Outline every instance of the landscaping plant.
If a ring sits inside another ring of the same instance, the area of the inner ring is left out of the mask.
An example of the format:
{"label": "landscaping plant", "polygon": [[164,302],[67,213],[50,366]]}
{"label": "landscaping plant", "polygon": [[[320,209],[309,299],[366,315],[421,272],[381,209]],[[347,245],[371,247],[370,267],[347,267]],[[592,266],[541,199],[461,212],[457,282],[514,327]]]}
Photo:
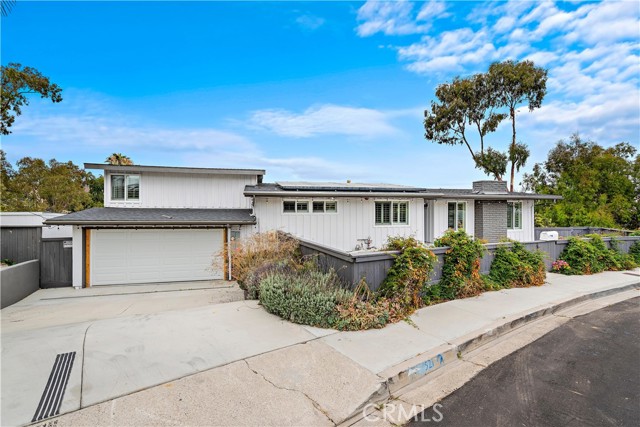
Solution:
{"label": "landscaping plant", "polygon": [[435,241],[435,247],[449,247],[445,253],[441,279],[437,284],[426,287],[423,294],[423,298],[426,304],[431,304],[448,300],[478,295],[485,289],[484,281],[480,275],[480,260],[485,250],[481,243],[461,230],[457,231],[448,230],[443,236]]}
{"label": "landscaping plant", "polygon": [[634,268],[636,265],[631,255],[621,253],[617,248],[617,244],[614,239],[612,244],[613,248],[607,248],[605,243],[599,235],[588,235],[584,238],[570,237],[566,247],[558,259],[564,261],[570,266],[558,272],[565,274],[572,275],[592,274],[608,270],[614,271]]}
{"label": "landscaping plant", "polygon": [[501,246],[497,248],[494,259],[491,265],[490,272],[488,278],[492,285],[492,289],[518,287],[539,286],[543,285],[546,275],[544,260],[544,254],[539,251],[532,252],[527,250],[522,243],[513,241],[510,246]]}
{"label": "landscaping plant", "polygon": [[411,314],[417,309],[424,305],[422,292],[428,280],[437,259],[435,255],[420,242],[413,237],[405,238],[390,238],[386,246],[387,250],[398,250],[402,251],[395,258],[394,263],[388,272],[386,277],[377,292],[378,300],[384,300],[399,307],[397,314],[403,318]]}
{"label": "landscaping plant", "polygon": [[631,246],[629,250],[629,254],[637,265],[640,265],[640,241],[635,241]]}

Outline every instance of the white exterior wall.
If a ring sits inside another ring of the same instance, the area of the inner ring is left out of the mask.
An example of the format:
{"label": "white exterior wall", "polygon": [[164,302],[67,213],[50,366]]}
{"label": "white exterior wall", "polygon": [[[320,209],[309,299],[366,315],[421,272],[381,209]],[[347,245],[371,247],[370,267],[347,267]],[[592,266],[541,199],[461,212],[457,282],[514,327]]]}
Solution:
{"label": "white exterior wall", "polygon": [[522,242],[533,242],[535,237],[534,228],[535,223],[534,220],[534,200],[521,200],[522,204],[522,228],[515,230],[507,230],[507,237],[510,239]]}
{"label": "white exterior wall", "polygon": [[[279,230],[290,233],[298,237],[341,250],[352,251],[358,243],[358,239],[372,238],[372,246],[379,248],[383,246],[389,236],[414,236],[421,241],[424,237],[424,202],[422,198],[404,199],[399,198],[395,199],[336,198],[337,204],[337,213],[283,213],[283,200],[296,200],[295,198],[265,197],[256,197],[254,209],[257,220],[257,231],[262,232],[273,230]],[[409,201],[409,225],[375,226],[375,201],[385,201],[388,200]],[[299,201],[329,200],[325,198],[300,198]]]}
{"label": "white exterior wall", "polygon": [[209,208],[246,209],[251,208],[251,199],[244,196],[243,192],[245,185],[257,185],[257,175],[191,174],[179,173],[132,172],[131,175],[140,175],[140,201],[111,201],[111,174],[122,175],[122,173],[105,171],[104,207],[177,208]]}
{"label": "white exterior wall", "polygon": [[434,240],[444,235],[448,228],[447,211],[448,202],[466,202],[466,233],[472,236],[474,235],[474,226],[475,222],[474,209],[474,200],[468,200],[441,199],[443,200],[435,200],[429,201],[430,205],[433,204],[433,236]]}
{"label": "white exterior wall", "polygon": [[83,245],[83,228],[79,226],[73,226],[72,235],[73,242],[72,245],[72,285],[76,288],[81,288],[83,285],[83,254],[84,250]]}
{"label": "white exterior wall", "polygon": [[27,226],[42,226],[42,239],[55,238],[72,238],[72,226],[62,226],[58,225],[54,226],[44,226],[43,223],[46,219],[54,218],[65,214],[44,212],[0,212],[0,224],[5,227],[18,226],[24,227]]}

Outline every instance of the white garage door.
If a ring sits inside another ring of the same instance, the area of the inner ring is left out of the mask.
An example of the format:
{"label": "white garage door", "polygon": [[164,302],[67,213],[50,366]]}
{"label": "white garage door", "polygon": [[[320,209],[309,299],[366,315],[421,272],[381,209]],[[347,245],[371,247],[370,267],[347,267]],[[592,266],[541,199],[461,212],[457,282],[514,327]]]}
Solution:
{"label": "white garage door", "polygon": [[220,254],[223,248],[223,229],[166,229],[132,230],[98,229],[91,232],[90,245],[90,285],[128,284],[137,283],[169,282],[220,279],[224,278],[222,258]]}

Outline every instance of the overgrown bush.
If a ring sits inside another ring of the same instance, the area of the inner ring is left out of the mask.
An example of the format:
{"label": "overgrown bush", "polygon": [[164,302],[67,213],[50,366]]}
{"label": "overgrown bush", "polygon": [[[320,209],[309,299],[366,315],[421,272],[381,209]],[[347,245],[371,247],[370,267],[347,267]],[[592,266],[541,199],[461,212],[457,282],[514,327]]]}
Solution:
{"label": "overgrown bush", "polygon": [[266,263],[255,268],[247,274],[245,279],[240,286],[244,291],[245,299],[259,299],[260,282],[268,275],[272,273],[294,273],[295,269],[288,260],[283,261]]}
{"label": "overgrown bush", "polygon": [[478,295],[485,289],[485,284],[480,274],[480,260],[485,250],[481,243],[473,239],[462,230],[458,231],[448,230],[443,236],[435,241],[435,247],[450,247],[445,253],[441,279],[437,284],[426,287],[423,294],[423,298],[426,304],[430,304],[442,301]]}
{"label": "overgrown bush", "polygon": [[422,291],[429,278],[437,259],[435,255],[420,242],[412,237],[405,238],[395,237],[389,239],[386,247],[402,251],[395,258],[394,262],[387,275],[377,292],[378,299],[388,301],[400,308],[394,314],[405,317],[424,305]]}
{"label": "overgrown bush", "polygon": [[494,259],[491,265],[489,277],[493,289],[500,288],[539,286],[543,285],[546,275],[544,260],[544,254],[539,251],[532,252],[527,250],[520,242],[512,242],[511,247],[501,246],[497,248]]}
{"label": "overgrown bush", "polygon": [[376,300],[367,285],[365,280],[362,279],[349,299],[340,303],[337,307],[339,315],[336,323],[334,327],[340,330],[363,330],[375,328],[383,328],[391,319],[392,315],[399,311],[399,307],[386,300]]}
{"label": "overgrown bush", "polygon": [[347,302],[352,295],[350,291],[343,288],[338,277],[334,271],[325,272],[307,270],[293,273],[274,272],[267,275],[263,278],[260,284],[259,300],[266,310],[291,322],[327,328],[335,327],[339,316],[337,306],[343,302]]}
{"label": "overgrown bush", "polygon": [[629,250],[629,254],[637,265],[640,265],[640,241],[635,241],[631,246]]}
{"label": "overgrown bush", "polygon": [[[250,292],[246,284],[251,274],[255,273],[263,266],[269,265],[274,266],[294,265],[300,262],[299,244],[297,240],[290,236],[280,232],[272,232],[258,233],[240,241],[231,253],[232,277],[237,281],[239,285],[246,293],[257,296],[255,290],[256,284],[252,282],[252,289]],[[255,279],[259,281],[259,277]]]}
{"label": "overgrown bush", "polygon": [[569,268],[562,270],[561,273],[571,275],[591,274],[609,270],[615,271],[634,268],[636,264],[631,255],[621,253],[617,248],[617,244],[615,240],[612,241],[612,249],[608,248],[605,243],[599,235],[587,235],[587,239],[583,239],[575,237],[570,237],[566,247],[559,258],[569,264]]}

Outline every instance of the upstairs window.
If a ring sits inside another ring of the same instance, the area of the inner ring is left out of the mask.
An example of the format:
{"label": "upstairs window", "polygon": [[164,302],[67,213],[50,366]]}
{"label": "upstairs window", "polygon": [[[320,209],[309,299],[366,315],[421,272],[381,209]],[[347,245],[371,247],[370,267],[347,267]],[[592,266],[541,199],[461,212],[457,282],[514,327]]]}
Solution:
{"label": "upstairs window", "polygon": [[507,202],[507,229],[513,230],[516,229],[522,229],[522,202]]}
{"label": "upstairs window", "polygon": [[375,202],[375,225],[408,225],[408,202],[396,202],[386,201],[384,202]]}
{"label": "upstairs window", "polygon": [[283,213],[337,213],[337,201],[326,201],[294,200],[283,200]]}
{"label": "upstairs window", "polygon": [[138,201],[140,198],[140,175],[111,175],[111,200],[130,201]]}
{"label": "upstairs window", "polygon": [[464,230],[466,227],[466,202],[449,202],[447,212],[448,228],[452,229],[456,231],[460,230]]}

